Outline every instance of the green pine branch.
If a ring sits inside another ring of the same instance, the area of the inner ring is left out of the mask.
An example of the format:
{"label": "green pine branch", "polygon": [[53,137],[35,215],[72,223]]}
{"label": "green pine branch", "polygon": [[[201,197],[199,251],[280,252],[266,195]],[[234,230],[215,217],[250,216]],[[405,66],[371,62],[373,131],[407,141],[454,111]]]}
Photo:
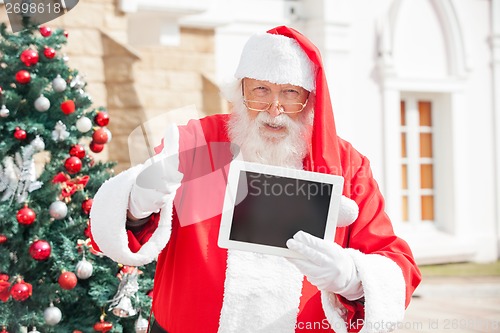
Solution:
{"label": "green pine branch", "polygon": [[[0,326],[5,325],[10,333],[20,332],[21,327],[36,326],[38,331],[45,333],[64,333],[76,330],[90,333],[103,311],[107,313],[106,320],[113,323],[113,332],[134,332],[134,323],[137,317],[129,318],[117,318],[109,312],[109,301],[115,294],[120,281],[117,277],[120,267],[110,259],[94,254],[85,246],[78,246],[79,241],[87,240],[85,233],[88,223],[88,215],[84,213],[81,206],[85,200],[93,197],[101,184],[112,176],[113,162],[94,162],[88,146],[93,132],[81,133],[76,126],[76,121],[84,116],[92,120],[94,127],[100,127],[93,121],[98,112],[106,112],[104,107],[93,107],[91,97],[85,92],[85,85],[71,88],[71,83],[80,77],[78,70],[71,68],[63,53],[66,40],[63,30],[54,29],[49,37],[40,36],[38,28],[26,21],[27,29],[15,34],[9,33],[4,24],[0,25],[0,108],[3,104],[10,112],[0,118],[0,165],[20,152],[38,137],[44,141],[45,149],[38,153],[47,159],[37,179],[43,183],[43,187],[28,194],[27,202],[18,203],[14,198],[0,202],[0,235],[8,239],[0,245],[0,276],[9,275],[8,283],[15,284],[17,276],[33,286],[32,295],[22,302],[10,297],[6,302],[0,301]],[[76,191],[67,202],[68,213],[65,218],[56,221],[50,214],[49,207],[55,201],[61,199],[61,185],[53,182],[54,177],[62,172],[72,179],[87,176],[91,177],[85,187]],[[63,290],[57,281],[62,270],[74,272],[77,264],[84,256],[93,266],[93,275],[87,280],[79,279],[76,287],[71,290]],[[139,291],[133,300],[135,308],[141,307],[144,317],[150,311],[151,301],[147,294],[153,287],[154,265],[139,268],[144,272],[139,278]],[[87,152],[79,172],[70,174],[64,165],[71,147],[76,144],[84,146]],[[37,239],[47,240],[51,246],[51,255],[47,260],[37,261],[29,254],[30,244]],[[46,323],[43,314],[52,301],[61,311],[62,319],[57,325],[51,326]],[[22,225],[17,221],[16,214],[26,204],[37,214],[36,220],[31,225]],[[21,55],[27,48],[38,52],[38,63],[28,66],[20,60]],[[53,131],[59,121],[63,123],[69,136],[63,140],[53,140]],[[44,112],[37,111],[34,104],[41,94],[50,101],[50,108]],[[58,92],[53,89],[52,82],[59,74],[68,84],[64,91]],[[60,104],[67,100],[74,100],[76,108],[75,112],[67,115],[62,112]],[[16,81],[16,73],[23,70],[28,71],[32,81],[23,84]],[[26,130],[27,138],[20,141],[13,136],[17,128]],[[46,58],[43,51],[48,47],[56,51],[55,58]]]}

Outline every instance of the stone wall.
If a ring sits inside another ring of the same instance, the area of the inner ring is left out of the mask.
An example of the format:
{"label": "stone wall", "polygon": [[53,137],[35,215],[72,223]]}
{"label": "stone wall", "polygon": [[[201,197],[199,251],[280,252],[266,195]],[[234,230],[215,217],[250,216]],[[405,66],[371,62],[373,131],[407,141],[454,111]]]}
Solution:
{"label": "stone wall", "polygon": [[[116,173],[130,166],[131,158],[129,151],[133,151],[132,163],[142,162],[151,152],[151,147],[158,144],[166,123],[170,122],[185,123],[189,118],[227,111],[218,94],[218,90],[212,78],[215,70],[214,51],[214,30],[207,29],[181,28],[180,44],[176,46],[150,46],[132,47],[127,44],[127,15],[120,11],[116,0],[83,0],[70,12],[46,24],[54,28],[62,27],[69,32],[68,45],[62,50],[69,58],[68,64],[83,74],[88,84],[86,90],[93,100],[95,107],[104,106],[108,109],[111,120],[109,125],[113,138],[104,151],[96,156],[96,159],[110,159],[118,162]],[[141,141],[141,135],[137,136],[129,148],[129,138],[134,129],[139,133],[146,133],[146,141]],[[0,4],[0,22],[7,22],[5,11]]]}
{"label": "stone wall", "polygon": [[179,47],[166,46],[142,47],[138,49],[141,60],[135,63],[135,82],[140,104],[148,107],[144,109],[145,127],[152,145],[158,144],[162,136],[166,123],[171,122],[183,124],[192,118],[198,118],[208,114],[225,111],[217,91],[215,99],[212,78],[215,68],[215,64],[213,51],[214,37],[213,31],[194,29],[182,28]]}

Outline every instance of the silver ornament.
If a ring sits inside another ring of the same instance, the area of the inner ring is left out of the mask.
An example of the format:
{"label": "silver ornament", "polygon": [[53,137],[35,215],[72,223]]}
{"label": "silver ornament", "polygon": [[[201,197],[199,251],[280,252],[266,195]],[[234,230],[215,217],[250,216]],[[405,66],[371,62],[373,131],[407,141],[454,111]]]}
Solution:
{"label": "silver ornament", "polygon": [[57,325],[61,320],[62,318],[62,313],[60,309],[56,307],[55,307],[52,302],[49,307],[44,310],[44,318],[46,323],[51,326]]}
{"label": "silver ornament", "polygon": [[50,216],[57,220],[60,220],[65,218],[67,214],[68,210],[67,205],[63,202],[58,200],[58,201],[53,202],[49,207],[49,212]]}
{"label": "silver ornament", "polygon": [[137,312],[133,307],[130,298],[139,290],[138,279],[138,273],[136,268],[131,273],[127,273],[122,276],[118,289],[110,304],[109,309],[115,315],[119,317],[127,317],[134,316]]}
{"label": "silver ornament", "polygon": [[31,331],[29,332],[32,333],[41,333],[35,328],[37,327],[33,326]]}
{"label": "silver ornament", "polygon": [[52,86],[54,91],[58,92],[62,92],[66,89],[67,85],[66,81],[59,75],[57,75],[57,76],[52,82]]}
{"label": "silver ornament", "polygon": [[103,130],[107,133],[108,138],[107,143],[109,143],[112,139],[112,134],[110,130],[108,128],[104,127],[103,126]]}
{"label": "silver ornament", "polygon": [[115,316],[123,318],[124,318],[136,315],[136,310],[133,308],[132,303],[129,297],[125,296],[123,296],[120,300],[118,304],[112,309],[112,312]]}
{"label": "silver ornament", "polygon": [[88,132],[92,127],[92,122],[88,117],[82,116],[84,117],[79,118],[76,123],[76,126],[79,132],[84,133]]}
{"label": "silver ornament", "polygon": [[91,277],[93,272],[93,267],[91,263],[84,258],[82,260],[77,263],[75,272],[76,276],[80,279],[87,279]]}
{"label": "silver ornament", "polygon": [[52,132],[52,139],[55,141],[59,142],[63,141],[69,137],[70,135],[71,134],[67,131],[66,130],[66,126],[63,122],[59,120],[56,124],[53,131]]}
{"label": "silver ornament", "polygon": [[83,75],[77,74],[72,80],[70,83],[70,87],[74,89],[81,89],[85,87],[86,83],[86,82]]}
{"label": "silver ornament", "polygon": [[36,137],[30,144],[35,150],[35,151],[39,152],[44,150],[45,148],[45,144],[43,140],[40,136],[37,135]]}
{"label": "silver ornament", "polygon": [[45,96],[41,95],[35,100],[34,105],[35,109],[40,112],[46,112],[50,107],[50,101]]}
{"label": "silver ornament", "polygon": [[3,105],[2,106],[0,110],[0,117],[5,118],[9,116],[10,112],[6,107],[7,106]]}
{"label": "silver ornament", "polygon": [[138,333],[147,333],[147,330],[149,325],[148,320],[141,316],[143,315],[141,314],[140,313],[135,323],[135,332]]}

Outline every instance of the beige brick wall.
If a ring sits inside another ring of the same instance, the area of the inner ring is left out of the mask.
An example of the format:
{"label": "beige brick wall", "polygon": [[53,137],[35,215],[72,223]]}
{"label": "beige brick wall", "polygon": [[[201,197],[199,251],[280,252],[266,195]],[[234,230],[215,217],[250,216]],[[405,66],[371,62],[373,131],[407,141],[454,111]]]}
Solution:
{"label": "beige brick wall", "polygon": [[[206,30],[181,28],[180,45],[175,47],[171,46],[160,46],[140,47],[136,49],[141,60],[134,63],[134,81],[139,105],[143,106],[143,116],[142,120],[145,125],[144,129],[152,147],[160,142],[166,123],[173,122],[183,125],[189,118],[197,117],[218,112],[226,112],[217,92],[215,99],[213,89],[214,84],[207,77],[211,77],[215,71],[214,50],[214,32]],[[134,152],[145,151],[138,149],[134,148]],[[210,85],[206,82],[211,82],[210,89],[204,89]]]}
{"label": "beige brick wall", "polygon": [[[46,24],[54,28],[61,27],[69,32],[68,44],[62,51],[70,57],[68,64],[83,74],[88,84],[86,90],[92,97],[95,107],[104,106],[108,109],[111,119],[109,126],[113,136],[105,151],[97,155],[96,159],[109,159],[119,162],[115,170],[118,172],[130,166],[130,160],[128,142],[130,133],[145,123],[153,126],[148,126],[150,145],[157,145],[166,122],[184,123],[190,117],[216,113],[225,111],[225,105],[221,100],[212,79],[215,70],[214,51],[214,30],[181,28],[180,46],[154,46],[133,48],[127,45],[127,16],[118,9],[116,0],[88,0],[80,2],[72,11]],[[141,140],[137,140],[130,150],[134,151],[136,161],[147,157],[147,150]],[[7,22],[5,12],[0,4],[0,21]],[[170,112],[170,111],[191,105],[190,111]]]}

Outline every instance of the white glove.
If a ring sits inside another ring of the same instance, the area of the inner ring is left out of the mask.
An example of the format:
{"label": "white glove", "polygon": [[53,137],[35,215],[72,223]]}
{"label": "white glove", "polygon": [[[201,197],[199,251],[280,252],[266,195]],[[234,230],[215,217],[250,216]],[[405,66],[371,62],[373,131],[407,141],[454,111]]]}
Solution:
{"label": "white glove", "polygon": [[[177,150],[175,153],[169,154],[167,147],[168,142],[178,142],[178,132],[176,128],[172,126],[167,129],[164,139],[164,149],[159,154],[152,157],[144,163],[143,168],[131,190],[129,201],[129,211],[132,216],[139,220],[159,211],[168,200],[173,200],[172,195],[180,186],[184,175],[178,170],[179,164],[179,155]],[[167,141],[169,140],[177,140],[175,141]]]}
{"label": "white glove", "polygon": [[341,295],[349,300],[356,300],[364,296],[364,294],[360,279],[353,260],[344,248],[333,242],[324,240],[302,231],[298,231],[292,238],[288,240],[286,244],[288,248],[302,255],[305,259],[293,258],[288,258],[307,278],[311,283],[321,290],[332,292]]}

